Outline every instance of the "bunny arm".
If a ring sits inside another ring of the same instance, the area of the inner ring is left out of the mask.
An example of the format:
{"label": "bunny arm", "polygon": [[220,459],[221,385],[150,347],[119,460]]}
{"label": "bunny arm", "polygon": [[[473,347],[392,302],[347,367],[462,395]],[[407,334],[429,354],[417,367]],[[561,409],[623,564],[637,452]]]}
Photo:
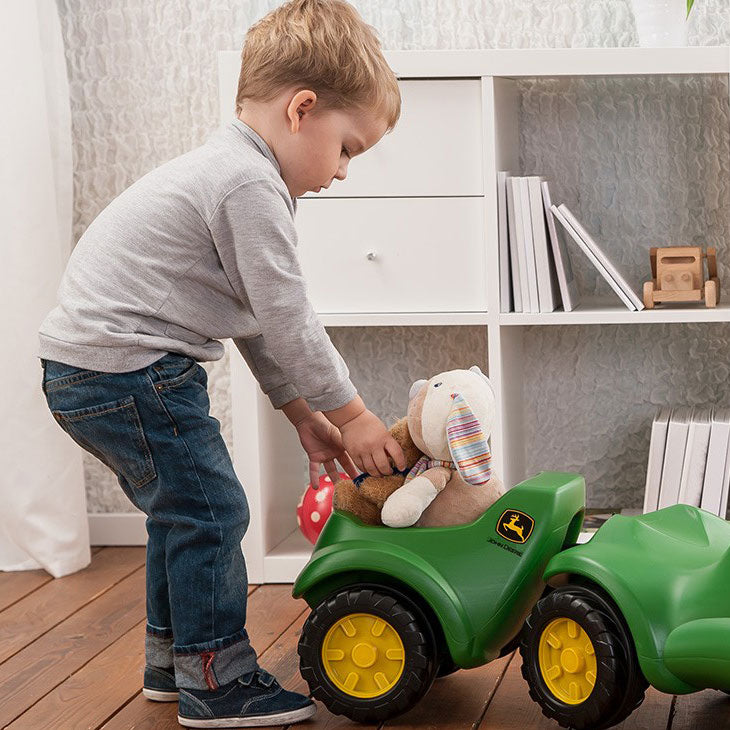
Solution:
{"label": "bunny arm", "polygon": [[383,505],[381,512],[381,519],[384,524],[391,527],[407,527],[415,524],[432,501],[451,479],[452,470],[441,466],[428,469],[399,488],[388,497]]}

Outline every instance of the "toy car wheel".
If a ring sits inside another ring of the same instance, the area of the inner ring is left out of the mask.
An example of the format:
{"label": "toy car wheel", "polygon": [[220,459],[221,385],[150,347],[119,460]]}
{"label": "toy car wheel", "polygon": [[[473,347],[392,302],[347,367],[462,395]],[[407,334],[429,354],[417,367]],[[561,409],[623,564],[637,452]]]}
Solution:
{"label": "toy car wheel", "polygon": [[438,669],[431,632],[418,611],[406,601],[375,589],[345,589],[322,601],[311,613],[304,625],[298,648],[301,674],[307,682],[312,695],[323,702],[332,713],[344,715],[357,722],[381,722],[407,711],[417,703],[430,688]]}
{"label": "toy car wheel", "polygon": [[655,288],[653,280],[650,282],[645,282],[643,286],[643,299],[645,307],[648,309],[654,308],[654,299],[653,297]]}
{"label": "toy car wheel", "polygon": [[569,586],[557,589],[539,601],[526,622],[520,649],[523,660],[522,673],[529,686],[530,695],[541,707],[544,714],[564,727],[601,730],[622,722],[642,701],[647,684],[639,668],[632,640],[618,612],[599,591],[579,586]]}

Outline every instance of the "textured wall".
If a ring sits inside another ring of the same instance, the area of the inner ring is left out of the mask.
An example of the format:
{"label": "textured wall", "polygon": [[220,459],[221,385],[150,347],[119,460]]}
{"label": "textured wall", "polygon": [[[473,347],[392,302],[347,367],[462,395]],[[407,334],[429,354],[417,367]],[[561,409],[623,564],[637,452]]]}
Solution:
{"label": "textured wall", "polygon": [[375,327],[367,328],[345,327],[327,328],[332,341],[348,364],[352,381],[368,406],[389,426],[406,414],[409,390],[412,383],[419,378],[429,378],[439,372],[459,367],[468,368],[477,364],[484,373],[488,373],[487,340],[487,326],[420,326],[416,327]]}
{"label": "textured wall", "polygon": [[[728,122],[727,79],[659,79],[527,80],[521,83],[521,171],[543,173],[554,179],[556,195],[569,205],[627,269],[636,285],[647,275],[646,246],[658,243],[713,242],[724,260],[728,243]],[[246,29],[279,2],[217,0],[58,0],[66,46],[74,131],[74,239],[116,195],[148,170],[202,143],[218,123],[217,50],[239,49]],[[650,423],[656,404],[676,402],[719,402],[726,399],[728,328],[724,325],[526,327],[528,468],[582,468],[588,480],[590,504],[639,505]],[[638,44],[629,0],[354,0],[363,17],[377,28],[386,49],[631,46]],[[455,364],[486,366],[486,334],[481,327],[331,329],[332,339],[351,367],[353,379],[372,409],[388,422],[403,412],[409,382]],[[730,45],[730,4],[725,0],[697,0],[689,24],[690,45]],[[132,511],[107,468],[88,455],[85,463],[90,512]],[[230,402],[226,359],[208,365],[213,409],[230,447]],[[573,260],[583,294],[611,293],[575,253]],[[408,364],[392,372],[392,361]]]}
{"label": "textured wall", "polygon": [[[527,80],[521,83],[521,163],[524,174],[543,174],[553,180],[554,198],[566,203],[609,254],[638,293],[650,275],[648,248],[666,245],[714,245],[717,249],[720,281],[727,282],[730,215],[730,126],[727,76]],[[548,468],[580,470],[586,477],[589,506],[638,506],[642,505],[651,421],[659,404],[729,403],[727,388],[730,324],[659,324],[641,325],[527,327],[525,334],[527,440],[529,473]],[[620,304],[607,283],[571,241],[569,250],[581,295],[604,298]]]}
{"label": "textured wall", "polygon": [[728,352],[729,325],[722,323],[681,324],[528,327],[525,337],[528,386],[526,390],[528,472],[544,469],[579,470],[586,478],[589,506],[642,507],[651,422],[659,405],[716,403],[730,406]]}

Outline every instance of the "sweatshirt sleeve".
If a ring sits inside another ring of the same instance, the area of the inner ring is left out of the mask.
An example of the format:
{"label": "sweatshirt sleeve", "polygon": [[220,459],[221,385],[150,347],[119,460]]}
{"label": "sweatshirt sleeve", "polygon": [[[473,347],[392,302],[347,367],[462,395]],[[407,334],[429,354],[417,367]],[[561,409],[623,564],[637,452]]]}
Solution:
{"label": "sweatshirt sleeve", "polygon": [[342,357],[331,342],[310,301],[296,251],[297,237],[294,225],[292,201],[268,179],[257,179],[243,183],[232,190],[221,200],[210,219],[209,228],[225,272],[236,294],[251,310],[261,330],[261,340],[255,343],[256,376],[265,392],[274,394],[277,401],[282,397],[276,389],[289,385],[315,410],[330,410],[341,407],[354,398],[357,392],[349,377],[349,371]]}
{"label": "sweatshirt sleeve", "polygon": [[268,351],[262,335],[249,338],[233,338],[234,342],[259,384],[262,391],[270,400],[274,408],[278,409],[287,403],[299,397],[299,394]]}

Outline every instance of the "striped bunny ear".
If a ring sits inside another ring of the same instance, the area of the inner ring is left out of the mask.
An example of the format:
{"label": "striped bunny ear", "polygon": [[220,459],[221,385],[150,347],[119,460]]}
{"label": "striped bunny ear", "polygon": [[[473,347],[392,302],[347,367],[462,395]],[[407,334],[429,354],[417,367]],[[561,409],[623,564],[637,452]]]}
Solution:
{"label": "striped bunny ear", "polygon": [[453,402],[451,410],[447,419],[447,438],[450,452],[455,466],[458,470],[464,481],[477,486],[484,484],[491,478],[491,454],[485,437],[480,424],[465,398],[459,393],[452,393]]}

